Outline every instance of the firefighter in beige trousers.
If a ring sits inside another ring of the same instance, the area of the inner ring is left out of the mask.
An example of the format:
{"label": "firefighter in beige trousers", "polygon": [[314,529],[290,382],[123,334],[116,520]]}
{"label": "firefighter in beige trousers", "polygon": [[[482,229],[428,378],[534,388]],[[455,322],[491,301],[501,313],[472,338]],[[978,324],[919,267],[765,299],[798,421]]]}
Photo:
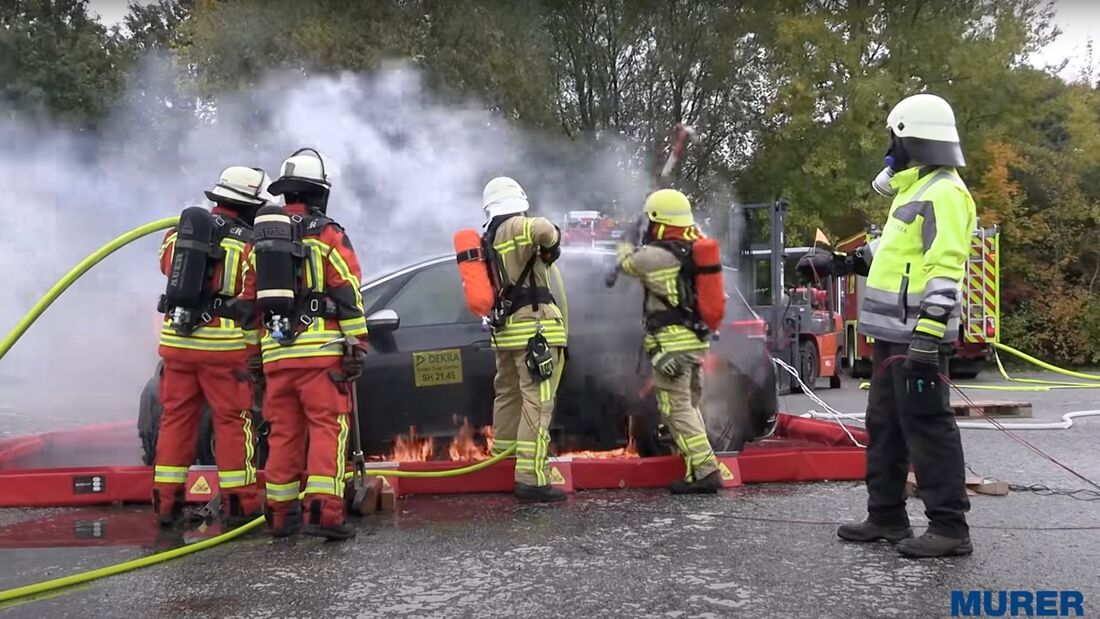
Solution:
{"label": "firefighter in beige trousers", "polygon": [[495,394],[493,416],[495,454],[516,446],[515,494],[520,500],[559,501],[567,498],[563,491],[551,486],[549,476],[549,428],[562,367],[562,352],[566,344],[565,322],[549,288],[548,269],[560,254],[560,231],[546,218],[523,216],[530,206],[525,193],[514,179],[499,177],[489,182],[484,189],[484,208],[489,221],[483,245],[492,245],[491,266],[501,287],[497,294],[504,304],[493,330],[492,340],[496,355]]}
{"label": "firefighter in beige trousers", "polygon": [[645,288],[644,310],[646,327],[644,345],[654,367],[653,380],[659,411],[669,427],[685,463],[685,478],[672,483],[670,490],[675,494],[714,494],[723,484],[717,460],[709,442],[703,416],[703,355],[710,345],[691,329],[693,312],[689,300],[695,296],[684,287],[693,286],[692,279],[681,275],[683,255],[690,261],[689,244],[699,238],[688,199],[678,191],[664,188],[650,195],[645,204],[645,212],[649,220],[642,246],[636,250],[627,243],[620,248],[618,269],[623,273],[639,279]]}

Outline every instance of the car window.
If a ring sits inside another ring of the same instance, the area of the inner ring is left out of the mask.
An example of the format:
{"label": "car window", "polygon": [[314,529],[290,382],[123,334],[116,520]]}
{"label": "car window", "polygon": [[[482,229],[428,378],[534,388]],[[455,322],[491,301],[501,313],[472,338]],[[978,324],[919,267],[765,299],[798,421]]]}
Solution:
{"label": "car window", "polygon": [[473,322],[479,320],[468,312],[465,303],[459,272],[454,263],[450,261],[425,268],[411,277],[385,306],[396,311],[400,319],[402,328],[406,327]]}
{"label": "car window", "polygon": [[386,282],[362,291],[363,307],[365,312],[368,316],[379,308],[375,309],[374,307],[383,296],[392,290],[393,282]]}

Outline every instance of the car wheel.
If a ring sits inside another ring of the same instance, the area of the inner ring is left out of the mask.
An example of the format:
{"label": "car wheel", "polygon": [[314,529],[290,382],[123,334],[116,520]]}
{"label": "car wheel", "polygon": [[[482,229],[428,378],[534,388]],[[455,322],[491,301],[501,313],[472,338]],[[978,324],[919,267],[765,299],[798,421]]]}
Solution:
{"label": "car wheel", "polygon": [[156,447],[162,410],[158,399],[159,379],[160,372],[157,370],[145,386],[141,394],[137,428],[142,448],[142,462],[146,465],[153,465],[155,461]]}
{"label": "car wheel", "polygon": [[966,360],[951,360],[949,366],[949,373],[951,378],[956,379],[975,379],[980,373],[982,368],[979,362]]}

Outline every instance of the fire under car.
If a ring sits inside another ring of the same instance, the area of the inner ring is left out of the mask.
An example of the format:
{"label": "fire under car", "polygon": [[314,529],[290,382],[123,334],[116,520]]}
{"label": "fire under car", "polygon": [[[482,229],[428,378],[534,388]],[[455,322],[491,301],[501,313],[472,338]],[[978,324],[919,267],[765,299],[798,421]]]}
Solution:
{"label": "fire under car", "polygon": [[[484,330],[480,319],[466,310],[458,268],[451,253],[426,259],[365,282],[362,291],[369,332],[366,365],[357,386],[364,451],[378,458],[392,457],[395,445],[414,445],[414,459],[445,459],[456,435],[470,437],[470,429],[491,427],[495,365],[490,333]],[[567,296],[555,289],[555,297],[568,315],[569,345],[550,432],[556,452],[620,450],[646,456],[674,453],[675,447],[659,417],[649,380],[650,366],[642,348],[642,287],[637,281],[624,277],[610,290],[603,281],[614,255],[599,249],[566,249],[557,264],[564,278]],[[707,389],[705,412],[710,441],[716,451],[737,451],[747,442],[770,434],[778,411],[775,373],[765,348],[765,327],[735,287],[736,271],[726,268],[725,285],[728,297],[725,325],[706,359]],[[157,397],[159,366],[143,392],[138,427],[147,464],[152,462],[161,410]],[[199,464],[213,464],[212,427],[206,410],[196,457]]]}

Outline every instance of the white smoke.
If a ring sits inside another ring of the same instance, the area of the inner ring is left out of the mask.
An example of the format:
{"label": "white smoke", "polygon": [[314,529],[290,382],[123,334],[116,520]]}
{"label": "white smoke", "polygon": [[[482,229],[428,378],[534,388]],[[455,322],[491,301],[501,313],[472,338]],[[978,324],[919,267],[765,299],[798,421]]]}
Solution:
{"label": "white smoke", "polygon": [[[261,166],[275,177],[281,160],[300,147],[315,147],[327,157],[333,188],[328,213],[345,227],[363,262],[365,279],[418,257],[451,251],[451,236],[457,228],[482,224],[481,189],[493,175],[513,175],[528,191],[536,214],[553,215],[580,208],[637,209],[648,186],[629,145],[609,137],[581,145],[559,137],[526,133],[472,101],[456,104],[430,95],[418,70],[396,65],[373,74],[307,78],[285,74],[273,76],[257,89],[228,94],[204,103],[179,92],[180,76],[170,59],[150,58],[132,80],[130,90],[98,135],[20,122],[0,122],[0,181],[6,200],[0,211],[0,267],[6,292],[0,305],[0,333],[6,333],[50,286],[83,258],[121,232],[199,203],[222,169],[231,165]],[[165,285],[155,257],[161,233],[126,247],[76,283],[0,361],[0,403],[19,418],[18,428],[34,429],[91,420],[135,418],[139,393],[155,366],[157,329],[156,302]]]}

